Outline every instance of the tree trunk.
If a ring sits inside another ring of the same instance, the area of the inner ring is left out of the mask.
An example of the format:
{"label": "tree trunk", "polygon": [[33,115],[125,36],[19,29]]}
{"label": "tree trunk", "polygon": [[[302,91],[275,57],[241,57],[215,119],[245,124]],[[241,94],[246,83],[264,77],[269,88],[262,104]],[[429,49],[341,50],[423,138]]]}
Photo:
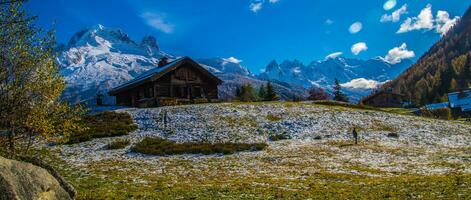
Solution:
{"label": "tree trunk", "polygon": [[24,149],[24,154],[22,155],[28,155],[30,147],[31,147],[33,140],[33,133],[29,133],[28,136],[28,141],[25,151]]}
{"label": "tree trunk", "polygon": [[9,154],[10,158],[13,158],[15,155],[15,128],[13,127],[11,131],[10,131],[8,135],[9,147],[9,152],[10,150]]}

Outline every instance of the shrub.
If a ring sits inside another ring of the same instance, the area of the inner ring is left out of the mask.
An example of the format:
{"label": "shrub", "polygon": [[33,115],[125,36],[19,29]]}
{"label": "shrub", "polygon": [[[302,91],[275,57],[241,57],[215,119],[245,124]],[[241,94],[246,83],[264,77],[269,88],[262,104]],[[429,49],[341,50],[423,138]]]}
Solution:
{"label": "shrub", "polygon": [[449,108],[443,108],[431,110],[424,108],[422,108],[420,114],[422,117],[433,118],[448,120],[450,120],[453,118],[451,109]]}
{"label": "shrub", "polygon": [[107,148],[110,149],[122,149],[129,145],[130,143],[131,142],[127,139],[116,139],[114,140],[107,145]]}
{"label": "shrub", "polygon": [[291,137],[289,135],[285,134],[277,134],[269,136],[269,140],[271,141],[275,141],[284,140],[291,139]]}
{"label": "shrub", "polygon": [[314,87],[309,90],[309,95],[308,100],[314,100],[312,101],[321,100],[328,100],[330,97],[328,93],[323,89],[318,87]]}
{"label": "shrub", "polygon": [[390,132],[392,133],[388,133],[387,136],[388,137],[395,138],[399,138],[399,134],[394,132]]}
{"label": "shrub", "polygon": [[267,120],[272,121],[279,121],[283,118],[282,117],[276,116],[277,115],[268,114],[266,118]]}
{"label": "shrub", "polygon": [[192,154],[205,154],[205,155],[221,153],[224,154],[232,154],[236,152],[245,151],[249,150],[252,151],[259,151],[265,149],[268,145],[265,143],[256,143],[252,144],[240,143],[217,143],[213,144],[209,143],[200,143],[194,142],[178,143],[165,139],[157,137],[147,137],[132,147],[132,151],[135,152],[162,156],[167,155]]}
{"label": "shrub", "polygon": [[67,144],[79,143],[81,142],[88,141],[94,138],[110,137],[119,136],[125,135],[137,129],[137,125],[133,121],[130,115],[126,113],[122,112],[119,113],[117,112],[106,111],[95,115],[84,116],[83,122],[88,129],[82,132],[77,132],[70,135],[67,139]]}
{"label": "shrub", "polygon": [[321,140],[323,138],[320,136],[315,136],[314,139],[317,140]]}

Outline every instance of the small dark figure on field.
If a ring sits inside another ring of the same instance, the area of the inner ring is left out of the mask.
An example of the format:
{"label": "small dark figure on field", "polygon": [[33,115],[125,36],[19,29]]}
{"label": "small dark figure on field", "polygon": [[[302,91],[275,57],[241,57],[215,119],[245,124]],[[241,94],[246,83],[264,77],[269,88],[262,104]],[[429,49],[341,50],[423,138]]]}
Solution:
{"label": "small dark figure on field", "polygon": [[356,128],[354,128],[352,133],[355,140],[355,144],[358,144],[358,132],[357,134]]}
{"label": "small dark figure on field", "polygon": [[163,115],[163,119],[164,127],[166,128],[167,127],[168,119],[167,111],[164,111]]}

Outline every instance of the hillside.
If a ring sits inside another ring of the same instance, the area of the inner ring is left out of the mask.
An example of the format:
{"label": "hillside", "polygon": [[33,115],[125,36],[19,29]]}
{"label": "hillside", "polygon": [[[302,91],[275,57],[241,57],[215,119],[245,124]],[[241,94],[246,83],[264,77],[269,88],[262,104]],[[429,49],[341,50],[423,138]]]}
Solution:
{"label": "hillside", "polygon": [[446,94],[470,87],[471,79],[471,6],[456,25],[440,40],[435,44],[412,66],[394,80],[384,85],[380,90],[392,89],[394,92],[403,94],[412,98],[414,103],[422,105],[435,102],[447,101]]}
{"label": "hillside", "polygon": [[[385,198],[402,199],[417,197],[428,199],[444,196],[453,199],[470,197],[471,167],[469,156],[471,141],[471,124],[408,116],[376,111],[316,105],[309,103],[274,103],[230,103],[195,105],[142,109],[125,109],[116,111],[129,113],[138,125],[138,130],[119,138],[126,138],[132,143],[123,149],[107,150],[106,145],[117,138],[101,138],[77,144],[60,146],[47,146],[51,153],[49,157],[55,165],[78,190],[80,199],[191,199],[196,197],[206,199],[272,199],[328,199],[332,198],[351,199],[381,199]],[[164,138],[179,142],[242,142],[246,143],[265,142],[269,145],[264,151],[250,151],[227,155],[212,155],[190,154],[167,156],[152,156],[132,152],[130,147],[148,136]],[[360,143],[354,146],[351,134],[351,127],[356,127],[360,135]],[[293,139],[271,141],[267,138],[274,134],[284,134]],[[168,116],[168,125],[164,124],[163,116]]]}

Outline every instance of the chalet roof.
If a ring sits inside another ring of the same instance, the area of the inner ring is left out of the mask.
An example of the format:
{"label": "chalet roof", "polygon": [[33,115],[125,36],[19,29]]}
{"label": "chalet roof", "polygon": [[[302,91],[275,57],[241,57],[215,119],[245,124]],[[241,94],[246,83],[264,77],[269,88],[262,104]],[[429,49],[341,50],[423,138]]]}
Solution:
{"label": "chalet roof", "polygon": [[132,88],[142,84],[150,80],[155,77],[159,78],[168,73],[174,70],[183,64],[187,63],[191,64],[196,67],[219,84],[223,82],[221,80],[203,67],[190,58],[185,56],[177,59],[165,65],[160,67],[156,67],[145,72],[141,74],[135,78],[127,82],[112,89],[108,93],[111,95],[115,95],[120,92],[124,90]]}

